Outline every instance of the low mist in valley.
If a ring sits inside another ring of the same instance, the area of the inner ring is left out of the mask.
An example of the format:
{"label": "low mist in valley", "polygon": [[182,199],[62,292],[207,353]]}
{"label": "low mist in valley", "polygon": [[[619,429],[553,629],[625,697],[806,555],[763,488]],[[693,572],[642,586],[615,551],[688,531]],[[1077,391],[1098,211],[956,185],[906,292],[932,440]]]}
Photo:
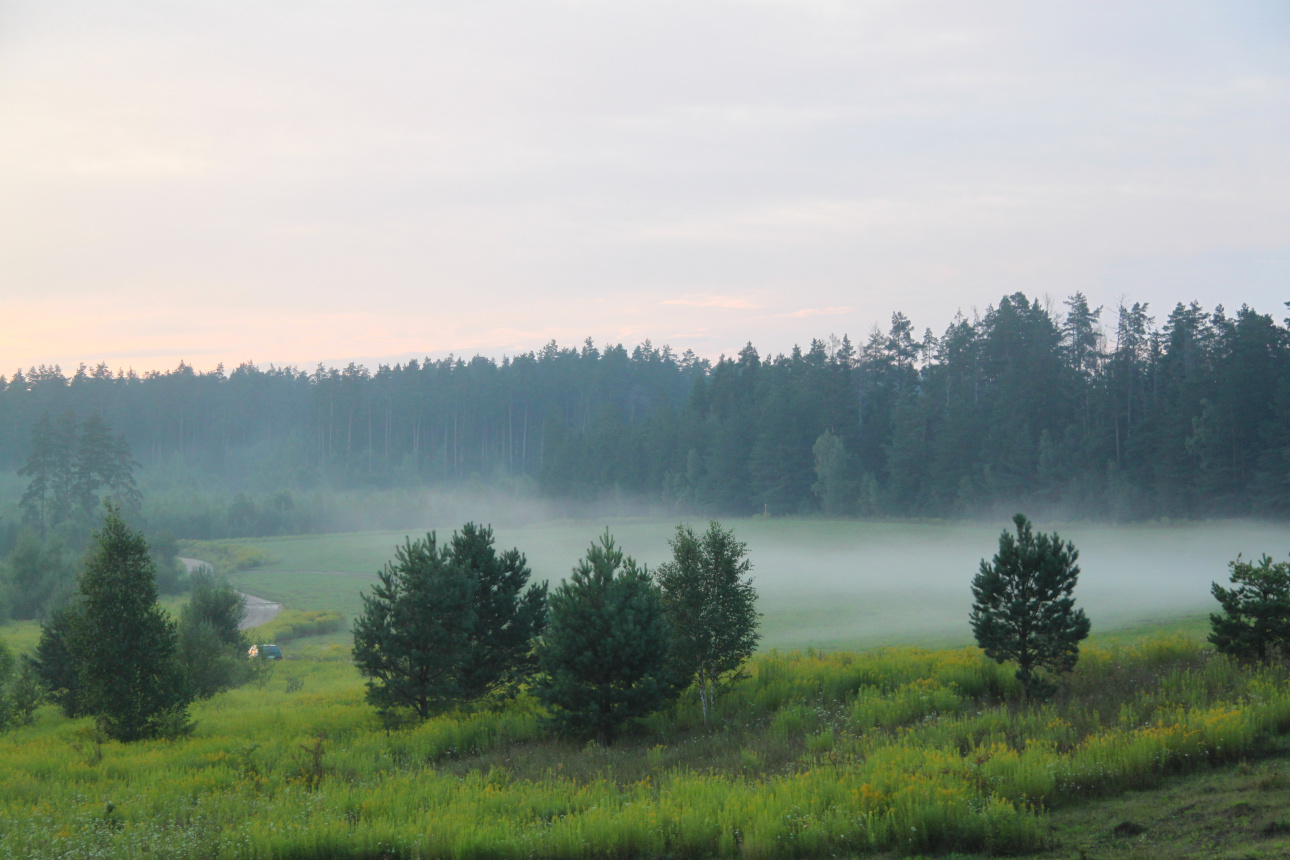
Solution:
{"label": "low mist in valley", "polygon": [[[1013,528],[1007,515],[993,520],[951,523],[925,523],[783,518],[721,519],[747,544],[761,604],[765,648],[866,647],[900,643],[948,645],[969,643],[969,584],[982,559],[993,557],[1003,527]],[[669,558],[668,541],[680,520],[701,528],[707,520],[693,517],[570,517],[568,508],[532,500],[496,507],[482,496],[443,495],[426,507],[425,527],[371,532],[240,541],[263,549],[273,560],[263,567],[234,575],[241,588],[275,598],[322,601],[351,615],[360,607],[358,596],[403,539],[433,530],[443,539],[467,520],[493,524],[499,548],[518,547],[527,556],[536,580],[560,581],[606,527],[626,552],[652,568]],[[1290,532],[1280,524],[1241,520],[1123,526],[1038,520],[1035,529],[1058,532],[1080,549],[1081,577],[1075,596],[1091,617],[1096,633],[1155,620],[1212,611],[1211,582],[1227,580],[1227,564],[1239,554],[1256,558],[1265,552],[1279,558],[1290,552]]]}

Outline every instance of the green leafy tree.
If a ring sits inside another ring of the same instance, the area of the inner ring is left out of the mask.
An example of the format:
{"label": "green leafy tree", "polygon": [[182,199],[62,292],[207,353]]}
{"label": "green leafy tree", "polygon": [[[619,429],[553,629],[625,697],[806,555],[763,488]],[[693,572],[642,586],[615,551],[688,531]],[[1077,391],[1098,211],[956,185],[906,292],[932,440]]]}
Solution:
{"label": "green leafy tree", "polygon": [[233,589],[227,582],[217,578],[209,568],[201,568],[191,577],[192,591],[190,601],[182,607],[179,623],[179,650],[190,688],[198,698],[208,698],[217,692],[235,686],[250,676],[246,665],[248,644],[240,626],[246,615],[245,597]]}
{"label": "green leafy tree", "polygon": [[129,528],[116,507],[110,505],[79,579],[79,608],[68,637],[69,649],[79,675],[81,701],[86,712],[94,715],[103,731],[115,740],[130,741],[172,733],[186,725],[187,706],[192,699],[176,657],[178,638],[175,623],[158,604],[154,567],[145,537]]}
{"label": "green leafy tree", "polygon": [[1079,643],[1089,634],[1090,624],[1082,609],[1077,609],[1072,595],[1079,575],[1078,552],[1071,542],[1063,542],[1057,534],[1034,533],[1028,519],[1020,513],[1015,516],[1016,536],[1005,530],[999,538],[999,548],[991,563],[982,560],[979,573],[972,580],[973,605],[970,618],[976,641],[988,657],[1000,663],[1010,660],[1018,664],[1017,676],[1029,696],[1042,696],[1052,692],[1053,686],[1035,673],[1039,668],[1055,674],[1070,671],[1078,659]]}
{"label": "green leafy tree", "polygon": [[715,703],[715,696],[724,684],[736,678],[744,661],[754,653],[759,639],[756,605],[757,594],[750,578],[751,563],[747,556],[746,544],[736,540],[733,532],[714,521],[701,537],[689,525],[679,524],[670,543],[674,557],[655,570],[671,633],[671,650],[675,675],[679,682],[696,684],[705,723]]}
{"label": "green leafy tree", "polygon": [[41,626],[41,634],[35,651],[30,659],[35,676],[49,701],[57,705],[65,716],[72,718],[82,716],[81,687],[79,671],[70,643],[72,632],[79,622],[79,606],[74,604],[54,611]]}
{"label": "green leafy tree", "polygon": [[439,547],[433,532],[423,539],[409,540],[395,551],[395,560],[386,564],[370,594],[362,595],[363,609],[353,625],[353,657],[367,683],[367,700],[387,716],[407,708],[423,719],[462,699],[461,667],[468,662],[474,625],[473,604],[477,582],[471,571],[454,560],[447,547]]}
{"label": "green leafy tree", "polygon": [[535,665],[533,642],[545,627],[547,583],[528,585],[531,574],[524,555],[516,549],[496,553],[492,528],[468,523],[450,539],[447,551],[450,560],[470,573],[474,581],[470,631],[462,665],[458,668],[459,690],[462,700],[471,701],[488,696],[511,692],[531,673]]}
{"label": "green leafy tree", "polygon": [[607,531],[597,544],[592,544],[569,578],[551,593],[547,627],[538,647],[537,695],[551,712],[551,722],[558,730],[572,734],[593,736],[604,747],[611,743],[618,728],[627,721],[647,715],[662,706],[674,685],[668,664],[669,634],[662,598],[645,567],[624,556]]}
{"label": "green leafy tree", "polygon": [[1208,640],[1221,652],[1245,661],[1265,661],[1276,655],[1290,656],[1290,562],[1274,562],[1265,554],[1257,565],[1243,560],[1240,556],[1230,563],[1231,588],[1225,588],[1214,582],[1212,592],[1222,608],[1222,614],[1210,614],[1212,630]]}

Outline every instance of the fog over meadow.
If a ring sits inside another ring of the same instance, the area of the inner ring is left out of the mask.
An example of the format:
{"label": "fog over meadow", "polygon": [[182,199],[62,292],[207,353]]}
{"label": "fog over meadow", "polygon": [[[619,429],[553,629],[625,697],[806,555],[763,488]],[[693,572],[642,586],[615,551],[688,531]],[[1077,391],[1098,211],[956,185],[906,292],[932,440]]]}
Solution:
{"label": "fog over meadow", "polygon": [[[1001,530],[1014,528],[1007,513],[950,523],[775,518],[720,519],[747,545],[763,614],[764,648],[863,647],[902,643],[948,645],[969,643],[970,581],[982,560],[993,557]],[[681,520],[701,531],[708,521],[698,517],[622,516],[626,509],[645,514],[645,503],[605,505],[599,516],[589,508],[502,498],[495,494],[430,493],[425,496],[425,527],[251,541],[278,560],[261,569],[237,577],[243,588],[254,593],[257,586],[277,598],[281,575],[307,593],[312,580],[349,592],[341,604],[349,613],[358,609],[358,591],[369,588],[375,573],[405,538],[434,530],[442,540],[468,520],[494,524],[498,548],[517,547],[527,555],[535,579],[559,583],[606,528],[625,552],[652,569],[669,558],[668,540]],[[1032,516],[1036,531],[1056,531],[1079,549],[1080,581],[1075,595],[1099,632],[1212,611],[1211,582],[1227,580],[1229,562],[1239,555],[1257,559],[1263,552],[1282,560],[1290,550],[1290,530],[1284,524],[1244,520],[1120,525],[1065,521]]]}
{"label": "fog over meadow", "polygon": [[[767,645],[785,647],[837,644],[877,644],[901,641],[971,641],[967,620],[971,600],[969,583],[982,558],[992,558],[1003,526],[1012,526],[1005,518],[998,523],[920,524],[794,520],[726,520],[747,543],[767,622]],[[1056,525],[1039,521],[1035,529],[1056,530],[1079,549],[1081,574],[1076,594],[1097,632],[1170,616],[1208,612],[1215,608],[1209,584],[1227,579],[1227,564],[1240,553],[1255,558],[1265,552],[1282,560],[1290,549],[1290,533],[1284,525],[1236,521],[1155,526]],[[623,548],[652,566],[667,559],[667,528],[659,524],[624,523],[610,526]],[[562,560],[537,552],[529,554],[537,577],[563,577],[578,548],[569,541]],[[524,532],[505,531],[498,538],[523,547]]]}

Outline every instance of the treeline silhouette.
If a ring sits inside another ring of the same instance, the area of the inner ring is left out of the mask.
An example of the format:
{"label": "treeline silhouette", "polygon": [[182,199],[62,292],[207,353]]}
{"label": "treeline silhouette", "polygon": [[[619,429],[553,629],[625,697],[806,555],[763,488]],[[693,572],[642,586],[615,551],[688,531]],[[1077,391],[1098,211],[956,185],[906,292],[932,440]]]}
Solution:
{"label": "treeline silhouette", "polygon": [[630,496],[671,512],[925,516],[954,517],[1017,504],[1104,519],[1249,515],[1285,516],[1290,510],[1290,326],[1244,306],[1234,314],[1180,303],[1159,323],[1144,304],[1094,310],[1080,293],[1056,307],[1017,293],[969,319],[960,314],[938,338],[929,330],[920,338],[903,313],[860,343],[830,337],[784,355],[762,357],[752,345],[715,363],[654,345],[558,347],[495,360],[481,356],[340,369],[242,366],[202,373],[183,363],[173,371],[141,374],[81,366],[69,379],[59,368],[39,367],[0,381],[0,464],[16,471],[31,455],[33,430],[45,416],[100,414],[147,468],[176,462],[218,478],[220,487],[269,498],[282,489],[443,485],[476,482],[528,486],[546,497],[583,500]]}

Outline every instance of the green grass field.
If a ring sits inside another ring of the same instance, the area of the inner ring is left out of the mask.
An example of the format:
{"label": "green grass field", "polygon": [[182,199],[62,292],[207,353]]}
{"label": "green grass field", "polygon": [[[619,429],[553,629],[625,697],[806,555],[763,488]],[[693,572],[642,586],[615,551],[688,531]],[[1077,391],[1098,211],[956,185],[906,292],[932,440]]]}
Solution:
{"label": "green grass field", "polygon": [[[893,644],[951,647],[968,643],[969,582],[982,558],[993,556],[1002,524],[933,524],[779,519],[726,521],[748,545],[762,613],[765,648],[864,648]],[[1218,523],[1129,527],[1056,525],[1080,549],[1082,573],[1077,595],[1099,633],[1159,624],[1162,618],[1199,618],[1213,609],[1209,583],[1227,578],[1227,563],[1239,553],[1255,557],[1264,552],[1280,557],[1290,550],[1290,533],[1281,525]],[[359,594],[408,533],[387,531],[239,541],[263,551],[272,559],[260,567],[233,573],[230,579],[242,590],[282,602],[289,608],[338,610],[352,618],[360,608]],[[653,567],[668,557],[667,541],[676,523],[670,520],[620,520],[609,522],[562,522],[496,531],[499,547],[516,546],[527,555],[535,578],[559,582],[607,525],[625,551]],[[444,537],[457,525],[449,523],[436,529]]]}
{"label": "green grass field", "polygon": [[524,697],[501,710],[449,713],[415,727],[388,731],[362,699],[362,684],[343,646],[303,644],[261,684],[230,691],[193,707],[198,729],[189,738],[124,745],[99,739],[88,719],[68,720],[45,706],[34,725],[0,736],[0,856],[20,858],[239,858],[806,857],[872,854],[1036,854],[1053,857],[1185,856],[1123,851],[1126,846],[1186,848],[1200,834],[1234,856],[1286,856],[1290,843],[1282,806],[1287,781],[1274,764],[1290,726],[1290,689],[1283,671],[1243,671],[1182,636],[1089,650],[1051,704],[1026,705],[1009,670],[984,660],[975,649],[790,655],[758,657],[706,727],[690,699],[639,724],[609,750],[547,735],[535,702]]}

